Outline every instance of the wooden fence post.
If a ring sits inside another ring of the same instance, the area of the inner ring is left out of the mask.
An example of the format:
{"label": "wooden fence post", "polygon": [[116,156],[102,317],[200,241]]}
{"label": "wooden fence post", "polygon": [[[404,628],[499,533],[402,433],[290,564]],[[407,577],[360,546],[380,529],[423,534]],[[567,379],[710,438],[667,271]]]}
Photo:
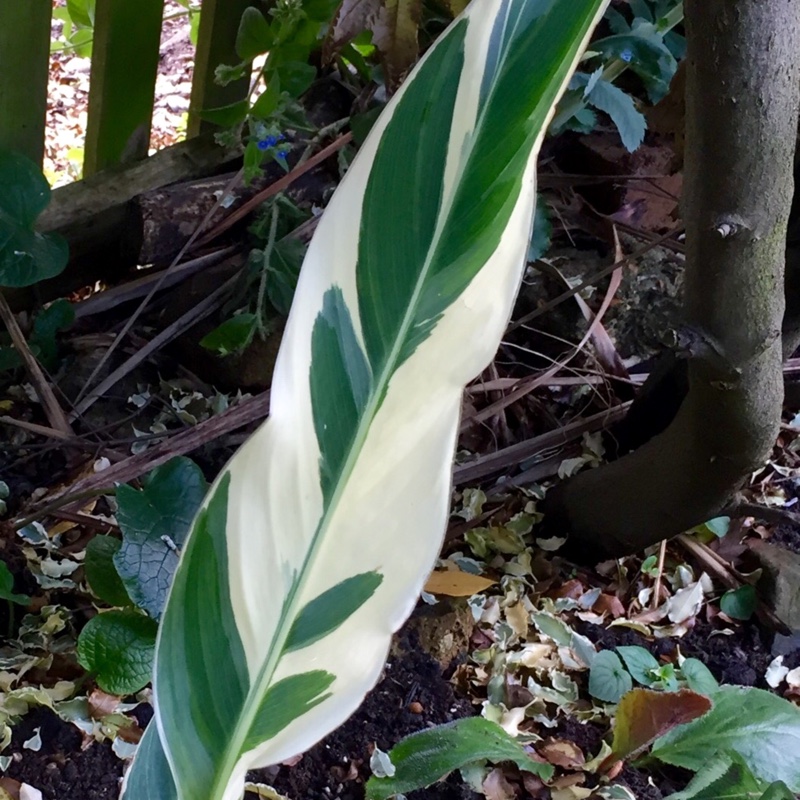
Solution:
{"label": "wooden fence post", "polygon": [[84,165],[84,176],[88,176],[114,164],[127,163],[147,156],[148,152],[158,64],[164,0],[97,0]]}
{"label": "wooden fence post", "polygon": [[203,0],[198,35],[187,134],[189,138],[202,132],[213,130],[217,127],[200,119],[199,112],[204,109],[229,105],[245,98],[249,89],[249,81],[247,77],[223,87],[214,82],[215,69],[221,64],[236,65],[240,60],[235,50],[235,42],[240,20],[245,9],[249,6],[259,6],[254,0]]}
{"label": "wooden fence post", "polygon": [[41,165],[43,157],[47,101],[47,87],[49,71],[50,26],[53,0],[0,0],[0,147],[17,150]]}

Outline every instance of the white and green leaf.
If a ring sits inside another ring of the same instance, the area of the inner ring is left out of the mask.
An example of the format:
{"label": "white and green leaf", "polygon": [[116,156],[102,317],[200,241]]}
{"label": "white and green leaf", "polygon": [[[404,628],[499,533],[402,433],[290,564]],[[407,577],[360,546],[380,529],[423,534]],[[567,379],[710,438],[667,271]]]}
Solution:
{"label": "white and green leaf", "polygon": [[533,214],[535,156],[553,109],[607,0],[475,0],[428,52],[381,115],[322,218],[304,262],[273,379],[270,418],[231,460],[212,488],[186,542],[159,631],[154,676],[157,734],[151,730],[126,782],[125,800],[239,800],[247,770],[287,759],[305,750],[346,719],[379,678],[393,633],[410,613],[437,555],[448,514],[451,469],[463,387],[491,361],[504,329],[523,272]]}

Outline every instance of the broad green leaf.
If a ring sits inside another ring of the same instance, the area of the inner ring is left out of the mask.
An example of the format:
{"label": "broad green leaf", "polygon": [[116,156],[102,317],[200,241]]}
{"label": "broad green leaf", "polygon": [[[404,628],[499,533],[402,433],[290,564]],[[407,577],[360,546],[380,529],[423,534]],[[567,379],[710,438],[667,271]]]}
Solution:
{"label": "broad green leaf", "polygon": [[14,578],[7,565],[4,561],[0,560],[0,600],[5,600],[9,602],[25,606],[31,602],[31,598],[26,595],[15,593],[13,590]]}
{"label": "broad green leaf", "polygon": [[681,666],[680,671],[687,684],[688,688],[696,692],[706,695],[710,695],[719,689],[719,684],[707,666],[697,659],[693,658],[687,658]]}
{"label": "broad green leaf", "polygon": [[668,800],[755,800],[762,798],[767,788],[765,783],[755,778],[745,761],[735,752],[722,751],[716,754],[692,779],[684,790],[668,796]]}
{"label": "broad green leaf", "polygon": [[122,695],[133,694],[145,686],[151,678],[157,628],[156,622],[138,612],[112,610],[93,617],[83,628],[78,638],[77,657],[82,666],[95,675],[99,687],[108,693]]}
{"label": "broad green leaf", "polygon": [[117,519],[123,535],[121,548],[114,558],[114,564],[132,601],[156,620],[160,617],[178,560],[179,554],[207,488],[202,472],[191,460],[181,457],[175,458],[152,471],[144,488],[140,491],[125,485],[119,486],[117,492],[118,511]]}
{"label": "broad green leaf", "polygon": [[750,618],[757,609],[758,601],[755,588],[751,585],[745,584],[734,590],[725,591],[720,600],[720,610],[733,619],[746,620]]}
{"label": "broad green leaf", "polygon": [[210,109],[204,109],[199,111],[199,115],[202,119],[222,127],[232,127],[244,121],[250,109],[250,105],[248,100],[243,100],[229,105]]}
{"label": "broad green leaf", "polygon": [[476,762],[488,761],[492,763],[512,762],[523,770],[549,781],[554,771],[552,765],[533,760],[518,742],[497,724],[480,717],[472,717],[436,727],[410,735],[394,747],[388,755],[395,770],[393,777],[371,777],[366,786],[366,800],[385,800],[395,795],[427,787],[456,770]]}
{"label": "broad green leaf", "polygon": [[236,39],[236,53],[244,62],[251,61],[257,56],[265,53],[270,50],[274,43],[274,38],[268,22],[260,10],[254,7],[250,7],[245,9],[241,19]]}
{"label": "broad green leaf", "polygon": [[593,697],[606,702],[616,703],[628,692],[632,689],[632,677],[625,669],[619,657],[612,651],[605,650],[598,653],[594,658],[591,666],[589,678],[589,692]]}
{"label": "broad green leaf", "polygon": [[664,762],[696,771],[700,770],[717,752],[729,750],[738,753],[758,779],[767,782],[784,781],[795,794],[800,791],[800,710],[797,706],[769,692],[753,688],[723,686],[712,697],[714,707],[708,714],[692,723],[675,729],[657,740],[652,751],[653,756]]}
{"label": "broad green leaf", "polygon": [[122,787],[122,797],[157,797],[161,800],[178,800],[178,795],[169,765],[160,741],[156,720],[154,718],[146,729],[137,749],[136,758],[136,769],[130,769],[126,772]]}
{"label": "broad green leaf", "polygon": [[302,243],[293,238],[286,238],[276,243],[273,249],[267,270],[266,285],[267,295],[274,309],[284,316],[288,316],[296,288],[305,248]]}
{"label": "broad green leaf", "polygon": [[55,363],[57,354],[57,346],[56,337],[59,332],[68,328],[73,324],[75,317],[74,307],[69,301],[63,298],[59,298],[42,310],[37,316],[34,322],[33,331],[29,344],[36,347],[38,351],[37,355],[40,361],[48,368]]}
{"label": "broad green leaf", "polygon": [[96,596],[110,605],[120,607],[127,606],[131,604],[127,591],[114,563],[114,558],[123,544],[120,540],[110,536],[97,535],[87,545],[84,565],[87,580],[92,591]]}
{"label": "broad green leaf", "polygon": [[200,346],[213,351],[220,355],[228,355],[243,349],[251,339],[257,323],[257,316],[251,312],[237,315],[226,321],[210,332],[200,340]]}
{"label": "broad green leaf", "polygon": [[621,646],[616,648],[632,677],[638,682],[649,687],[659,679],[657,673],[661,666],[652,654],[643,647],[633,646]]}
{"label": "broad green leaf", "polygon": [[[451,468],[464,385],[491,361],[504,330],[525,265],[533,213],[535,156],[552,112],[606,0],[474,0],[462,16],[441,35],[383,111],[322,216],[304,261],[273,377],[270,418],[236,454],[213,485],[185,543],[159,631],[154,680],[157,731],[176,784],[125,796],[127,800],[161,800],[177,789],[180,800],[240,800],[246,770],[285,760],[303,751],[346,719],[378,679],[394,632],[411,612],[438,553],[449,510]],[[295,698],[274,715],[278,687]]]}
{"label": "broad green leaf", "polygon": [[50,188],[40,169],[31,161],[20,154],[0,148],[0,243],[0,286],[13,287],[24,287],[57,275],[63,271],[68,259],[68,250],[65,240],[54,234],[43,234],[34,230],[35,221],[50,201]]}
{"label": "broad green leaf", "polygon": [[301,62],[286,62],[277,67],[276,72],[279,79],[280,90],[288,92],[292,97],[298,97],[304,93],[311,85],[316,77],[317,71],[315,67],[307,63]]}

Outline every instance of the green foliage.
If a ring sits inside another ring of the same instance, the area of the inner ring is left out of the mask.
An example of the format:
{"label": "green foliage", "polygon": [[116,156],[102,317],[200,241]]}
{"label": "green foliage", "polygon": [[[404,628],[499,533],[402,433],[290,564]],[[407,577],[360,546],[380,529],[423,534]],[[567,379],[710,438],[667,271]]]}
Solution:
{"label": "green foliage", "polygon": [[550,780],[554,771],[552,765],[534,761],[519,743],[498,725],[480,717],[471,717],[410,735],[395,746],[389,754],[390,766],[385,777],[371,777],[366,786],[367,800],[385,800],[395,795],[429,786],[456,770],[478,762],[488,761],[492,763],[512,762],[522,770],[532,773],[545,780]]}
{"label": "green foliage", "polygon": [[151,675],[157,629],[157,622],[136,611],[111,610],[93,617],[84,627],[79,637],[77,650],[78,660],[84,668],[95,675],[100,688],[109,693],[123,695],[135,693],[149,682]]}
{"label": "green foliage", "polygon": [[[29,349],[47,369],[53,369],[58,364],[57,357],[58,352],[57,339],[58,333],[69,328],[74,321],[74,309],[71,303],[65,299],[61,298],[53,302],[37,314],[28,340]],[[22,360],[17,350],[12,344],[9,336],[0,335],[8,344],[0,346],[0,371],[12,369],[22,366]]]}
{"label": "green foliage", "polygon": [[153,470],[144,483],[142,491],[123,485],[117,489],[117,518],[122,534],[122,543],[113,560],[127,593],[136,605],[155,619],[160,618],[178,560],[179,552],[208,487],[200,469],[190,459],[178,457]]}
{"label": "green foliage", "polygon": [[[592,661],[590,672],[589,691],[592,696],[607,702],[618,702],[624,694],[632,688],[631,676],[638,683],[651,689],[673,692],[684,686],[699,693],[708,695],[719,688],[718,683],[704,664],[696,659],[685,659],[679,670],[671,663],[662,664],[645,648],[637,646],[620,646],[615,649],[623,661],[612,651],[601,651]],[[626,673],[622,661],[627,669]]]}
{"label": "green foliage", "polygon": [[605,650],[598,653],[592,663],[589,679],[589,691],[592,696],[603,701],[613,703],[619,702],[623,695],[632,689],[633,684],[631,676],[624,668],[621,660],[613,651]]}
{"label": "green foliage", "polygon": [[90,589],[98,598],[114,607],[124,607],[130,605],[131,601],[124,584],[114,564],[114,559],[121,547],[121,541],[113,537],[97,535],[87,545],[84,565],[86,576]]}
{"label": "green foliage", "polygon": [[37,166],[24,156],[7,150],[0,149],[0,184],[3,188],[0,198],[0,286],[15,287],[29,286],[47,278],[54,277],[64,270],[68,257],[68,249],[65,241],[59,235],[38,233],[34,228],[36,220],[50,201],[50,187]]}
{"label": "green foliage", "polygon": [[607,114],[619,131],[624,146],[631,152],[642,143],[647,124],[633,97],[612,83],[629,68],[640,79],[651,103],[655,104],[665,96],[685,49],[683,38],[671,30],[683,20],[683,4],[675,0],[642,1],[629,3],[633,16],[632,20],[611,6],[607,11],[606,16],[614,35],[593,42],[586,61],[593,67],[592,73],[580,73],[575,75],[561,103],[552,127],[554,133],[567,127],[584,132],[590,131],[596,125],[596,115],[586,107],[592,107]]}
{"label": "green foliage", "polygon": [[722,595],[720,602],[720,608],[725,614],[733,619],[742,620],[749,620],[757,608],[758,600],[755,588],[751,585],[745,584],[734,590],[729,590]]}
{"label": "green foliage", "polygon": [[264,203],[261,219],[251,227],[251,233],[258,239],[266,240],[263,248],[256,248],[251,251],[239,285],[227,308],[229,314],[233,308],[234,315],[204,337],[199,344],[223,357],[246,348],[256,334],[264,336],[272,332],[278,319],[287,317],[292,302],[303,258],[307,249],[305,244],[293,236],[292,232],[310,216],[281,194]]}
{"label": "green foliage", "polygon": [[792,792],[800,792],[800,760],[797,756],[800,751],[800,709],[788,701],[769,692],[753,688],[724,686],[712,695],[713,709],[698,720],[676,728],[657,740],[652,750],[652,756],[666,763],[699,772],[705,769],[718,753],[735,753],[744,761],[755,778],[768,784],[778,781],[784,782]]}
{"label": "green foliage", "polygon": [[755,777],[744,759],[734,751],[716,753],[707,765],[696,774],[683,791],[671,794],[667,800],[757,800],[792,800],[795,796],[781,780],[768,784]]}
{"label": "green foliage", "polygon": [[551,244],[552,226],[547,206],[542,200],[541,196],[538,196],[536,204],[530,244],[527,258],[529,262],[535,261],[545,255]]}
{"label": "green foliage", "polygon": [[4,561],[0,560],[0,599],[19,605],[26,606],[31,602],[31,598],[26,595],[14,593],[13,588],[14,579],[7,565]]}
{"label": "green foliage", "polygon": [[51,52],[71,50],[78,56],[87,58],[91,56],[94,33],[95,13],[96,0],[67,0],[66,5],[53,8],[53,18],[62,21],[63,25],[58,39],[51,43]]}

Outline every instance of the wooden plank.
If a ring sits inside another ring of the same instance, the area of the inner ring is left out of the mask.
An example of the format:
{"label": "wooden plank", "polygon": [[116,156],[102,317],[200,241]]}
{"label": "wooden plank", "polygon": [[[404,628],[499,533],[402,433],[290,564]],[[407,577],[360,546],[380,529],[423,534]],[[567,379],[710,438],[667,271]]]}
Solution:
{"label": "wooden plank", "polygon": [[50,26],[53,0],[0,0],[0,146],[21,152],[40,165],[43,157],[47,99],[47,87],[49,71]]}
{"label": "wooden plank", "polygon": [[244,99],[249,91],[249,81],[247,77],[223,87],[214,82],[215,69],[222,64],[233,65],[241,62],[235,50],[235,42],[240,20],[245,9],[250,6],[262,7],[256,0],[203,0],[198,35],[187,134],[189,138],[219,128],[199,118],[200,110],[228,105]]}
{"label": "wooden plank", "polygon": [[97,0],[95,22],[84,167],[84,175],[89,176],[112,165],[127,163],[147,156],[157,73],[164,0]]}

